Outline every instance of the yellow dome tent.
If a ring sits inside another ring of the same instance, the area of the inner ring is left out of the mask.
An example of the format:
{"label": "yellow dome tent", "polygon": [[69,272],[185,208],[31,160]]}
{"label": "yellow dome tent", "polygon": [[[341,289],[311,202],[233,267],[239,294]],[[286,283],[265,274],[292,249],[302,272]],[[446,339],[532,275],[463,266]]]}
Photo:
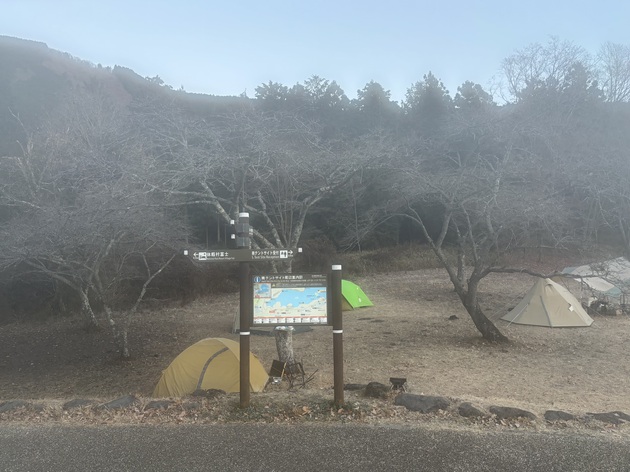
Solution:
{"label": "yellow dome tent", "polygon": [[[225,338],[206,338],[190,346],[177,356],[163,373],[153,392],[153,397],[177,397],[192,393],[196,390],[220,389],[226,392],[240,392],[240,364],[239,343]],[[263,390],[268,380],[268,375],[258,358],[250,352],[250,391],[259,392]]]}

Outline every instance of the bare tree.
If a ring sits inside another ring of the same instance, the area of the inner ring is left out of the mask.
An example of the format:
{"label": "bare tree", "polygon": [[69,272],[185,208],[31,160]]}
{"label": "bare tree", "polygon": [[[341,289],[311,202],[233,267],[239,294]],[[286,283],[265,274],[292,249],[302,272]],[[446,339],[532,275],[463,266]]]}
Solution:
{"label": "bare tree", "polygon": [[589,71],[591,60],[586,50],[568,41],[562,41],[556,37],[551,37],[545,45],[534,43],[516,52],[503,60],[502,70],[505,81],[504,85],[508,95],[517,100],[521,98],[524,92],[542,86],[558,88],[576,64],[583,64]]}
{"label": "bare tree", "polygon": [[[153,147],[149,162],[145,161],[137,173],[138,183],[158,195],[169,205],[208,205],[226,224],[242,211],[248,212],[253,230],[252,247],[257,248],[296,248],[302,235],[307,215],[325,196],[330,195],[346,183],[359,168],[374,157],[378,147],[368,145],[364,140],[352,142],[338,141],[332,142],[322,139],[320,125],[286,113],[262,113],[252,110],[228,116],[202,118],[183,113],[175,107],[157,112],[149,107],[139,116],[144,135],[151,141]],[[291,330],[276,330],[280,359],[290,361],[293,356],[284,354],[291,351]],[[279,268],[284,271],[291,271],[291,261]],[[145,167],[152,169],[150,173],[142,172]]]}
{"label": "bare tree", "polygon": [[146,295],[149,284],[167,267],[186,232],[178,218],[155,205],[151,194],[136,185],[126,172],[130,162],[142,159],[143,151],[125,125],[124,113],[106,101],[104,97],[89,96],[77,103],[72,103],[57,120],[33,135],[27,135],[21,156],[6,156],[0,159],[0,206],[7,210],[9,216],[0,226],[0,266],[6,268],[21,266],[60,282],[71,288],[79,297],[86,320],[93,326],[98,326],[98,315],[102,312],[118,343],[122,356],[129,356],[127,332],[131,318]]}
{"label": "bare tree", "polygon": [[607,101],[612,102],[626,102],[630,100],[630,46],[606,42],[600,49],[597,56],[598,67],[600,72],[601,86]]}
{"label": "bare tree", "polygon": [[568,175],[585,210],[585,225],[593,228],[596,236],[599,232],[613,236],[612,241],[620,241],[625,257],[630,260],[630,188],[628,184],[630,177],[630,158],[629,154],[630,140],[626,131],[630,120],[630,116],[624,109],[615,115],[614,126],[608,126],[604,129],[599,129],[587,137],[581,153],[575,152]]}
{"label": "bare tree", "polygon": [[327,142],[319,136],[319,125],[301,120],[296,115],[259,113],[254,111],[209,119],[196,119],[174,110],[162,115],[163,122],[160,126],[149,114],[145,120],[145,134],[154,145],[150,163],[142,163],[153,170],[147,177],[139,175],[138,183],[158,194],[170,205],[207,204],[226,224],[241,211],[249,211],[254,234],[253,247],[272,248],[296,247],[299,243],[308,213],[325,197],[347,182],[356,171],[376,156],[378,151],[365,140],[350,142]]}
{"label": "bare tree", "polygon": [[[458,140],[452,135],[447,142],[423,141],[415,145],[401,163],[398,209],[390,214],[406,216],[416,223],[447,273],[459,298],[483,337],[492,341],[505,341],[505,337],[484,312],[479,300],[479,285],[484,278],[494,272],[520,272],[535,273],[525,267],[510,267],[507,262],[510,254],[523,248],[543,245],[558,247],[566,243],[571,235],[569,213],[564,205],[560,184],[550,177],[550,163],[545,155],[532,152],[532,137],[509,116],[501,112],[491,115],[484,128],[453,130],[460,135]],[[472,141],[468,147],[453,147],[453,143],[462,139],[465,133]],[[447,247],[456,248],[457,257],[453,257]],[[436,219],[441,222],[437,226],[427,223]]]}

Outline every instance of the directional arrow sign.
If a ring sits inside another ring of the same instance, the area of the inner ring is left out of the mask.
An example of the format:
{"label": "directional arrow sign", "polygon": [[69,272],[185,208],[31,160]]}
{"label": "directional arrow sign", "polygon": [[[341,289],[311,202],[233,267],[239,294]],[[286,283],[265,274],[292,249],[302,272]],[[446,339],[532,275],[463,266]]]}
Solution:
{"label": "directional arrow sign", "polygon": [[[224,261],[249,262],[255,261],[278,260],[285,260],[293,258],[296,253],[301,251],[293,249],[242,249],[230,249],[199,251],[193,251],[192,256],[193,260],[215,262]],[[189,255],[190,251],[184,251],[184,255]]]}
{"label": "directional arrow sign", "polygon": [[294,254],[294,250],[290,249],[262,249],[258,250],[252,250],[252,260],[279,260],[292,258]]}

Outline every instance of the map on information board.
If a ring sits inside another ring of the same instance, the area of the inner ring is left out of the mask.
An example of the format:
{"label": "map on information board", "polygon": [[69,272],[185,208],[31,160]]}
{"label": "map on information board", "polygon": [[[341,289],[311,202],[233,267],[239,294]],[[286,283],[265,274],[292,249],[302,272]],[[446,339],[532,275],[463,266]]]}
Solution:
{"label": "map on information board", "polygon": [[327,279],[325,275],[313,274],[274,274],[274,275],[253,276],[253,325],[324,325],[328,323],[327,312]]}

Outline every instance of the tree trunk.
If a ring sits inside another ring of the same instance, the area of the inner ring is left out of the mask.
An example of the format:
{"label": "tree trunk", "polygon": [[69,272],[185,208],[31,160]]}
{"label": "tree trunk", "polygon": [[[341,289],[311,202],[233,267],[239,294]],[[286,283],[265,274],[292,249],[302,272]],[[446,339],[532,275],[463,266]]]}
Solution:
{"label": "tree trunk", "polygon": [[295,364],[295,358],[293,350],[292,335],[294,328],[290,326],[279,326],[274,329],[274,332],[279,360],[289,365]]}
{"label": "tree trunk", "polygon": [[507,342],[508,338],[500,332],[493,322],[489,320],[483,312],[479,305],[471,306],[464,304],[467,311],[471,317],[476,327],[482,335],[483,338],[492,342]]}
{"label": "tree trunk", "polygon": [[477,301],[478,284],[481,280],[474,271],[468,281],[466,292],[460,293],[460,298],[465,308],[471,317],[476,327],[485,339],[492,342],[507,342],[508,338],[502,334],[492,321],[487,318]]}
{"label": "tree trunk", "polygon": [[466,277],[466,270],[465,253],[459,248],[457,256],[457,278],[462,285],[464,284]]}
{"label": "tree trunk", "polygon": [[88,324],[88,328],[93,329],[98,328],[98,322],[94,313],[91,307],[87,291],[87,290],[80,290],[78,291],[81,298],[81,311],[85,318]]}
{"label": "tree trunk", "polygon": [[128,338],[128,331],[127,326],[123,326],[123,327],[119,334],[119,343],[121,355],[123,359],[129,359],[130,356]]}

